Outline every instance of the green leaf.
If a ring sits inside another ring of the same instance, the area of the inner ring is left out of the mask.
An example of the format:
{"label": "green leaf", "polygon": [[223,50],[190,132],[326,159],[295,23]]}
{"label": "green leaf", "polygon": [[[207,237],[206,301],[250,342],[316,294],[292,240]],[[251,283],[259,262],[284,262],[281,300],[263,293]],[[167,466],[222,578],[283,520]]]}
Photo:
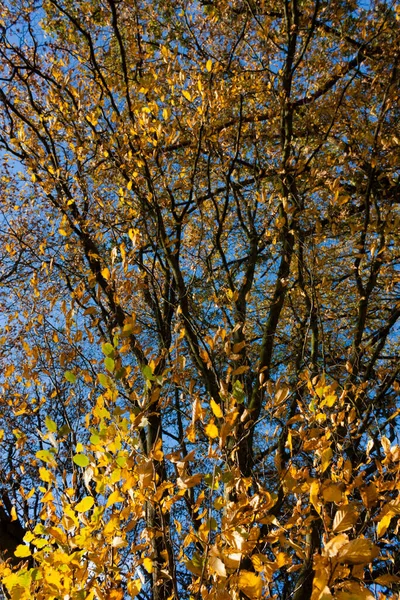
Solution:
{"label": "green leaf", "polygon": [[126,466],[127,461],[127,457],[125,456],[119,456],[116,458],[116,462],[118,466],[122,468]]}
{"label": "green leaf", "polygon": [[228,471],[227,471],[223,473],[222,472],[221,479],[224,484],[230,483],[233,479],[233,475],[232,472]]}
{"label": "green leaf", "polygon": [[53,452],[49,450],[40,450],[36,452],[36,457],[44,462],[53,462],[55,457],[54,456]]}
{"label": "green leaf", "polygon": [[243,403],[245,396],[245,392],[244,394],[242,383],[238,380],[236,380],[233,385],[233,395],[234,397],[238,403]]}
{"label": "green leaf", "polygon": [[142,371],[144,378],[151,381],[154,379],[152,369],[147,365],[146,365],[142,367]]}
{"label": "green leaf", "polygon": [[82,467],[87,467],[89,464],[89,459],[86,455],[82,454],[77,454],[73,456],[73,461],[77,466]]}
{"label": "green leaf", "polygon": [[66,436],[70,434],[71,432],[71,431],[70,427],[66,424],[64,424],[59,430],[58,432],[60,436]]}
{"label": "green leaf", "polygon": [[104,363],[107,370],[111,373],[113,373],[115,367],[115,363],[113,359],[111,357],[107,357],[106,359],[105,357]]}
{"label": "green leaf", "polygon": [[76,377],[74,373],[70,371],[66,371],[64,374],[65,379],[72,384],[76,382]]}
{"label": "green leaf", "polygon": [[100,383],[103,387],[107,388],[111,387],[111,380],[107,375],[103,374],[98,374],[98,379]]}
{"label": "green leaf", "polygon": [[51,432],[56,432],[57,430],[57,424],[48,416],[46,416],[45,421],[46,428]]}
{"label": "green leaf", "polygon": [[211,474],[209,473],[204,476],[204,481],[207,486],[211,489],[216,490],[219,488],[219,483],[217,479]]}
{"label": "green leaf", "polygon": [[114,347],[109,343],[106,343],[102,344],[102,351],[105,356],[112,356],[114,353]]}

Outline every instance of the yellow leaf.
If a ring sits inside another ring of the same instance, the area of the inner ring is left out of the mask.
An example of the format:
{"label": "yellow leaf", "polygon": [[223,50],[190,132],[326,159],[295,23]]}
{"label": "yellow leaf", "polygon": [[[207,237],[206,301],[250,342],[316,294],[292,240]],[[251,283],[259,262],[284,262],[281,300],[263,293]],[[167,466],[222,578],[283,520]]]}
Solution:
{"label": "yellow leaf", "polygon": [[353,565],[362,564],[368,564],[378,556],[379,556],[379,549],[369,540],[364,538],[360,538],[351,541],[341,549],[338,555],[340,562]]}
{"label": "yellow leaf", "polygon": [[329,447],[322,452],[321,457],[321,468],[320,470],[323,474],[326,470],[329,466],[333,455],[332,449]]}
{"label": "yellow leaf", "polygon": [[205,432],[208,437],[213,439],[217,438],[219,434],[218,429],[214,422],[209,422],[205,428]]}
{"label": "yellow leaf", "polygon": [[191,99],[191,95],[188,91],[184,90],[183,89],[182,94],[190,103]]}
{"label": "yellow leaf", "polygon": [[120,494],[119,490],[115,490],[115,491],[111,493],[108,499],[106,504],[106,508],[118,502],[122,502],[124,499]]}
{"label": "yellow leaf", "polygon": [[153,569],[153,562],[151,558],[150,558],[147,557],[143,559],[143,565],[144,567],[148,573],[152,573]]}
{"label": "yellow leaf", "polygon": [[213,64],[212,66],[212,61],[210,60],[209,59],[206,63],[206,68],[208,72],[211,72],[212,68]]}
{"label": "yellow leaf", "polygon": [[75,506],[75,510],[78,512],[85,512],[89,510],[94,504],[94,498],[91,496],[86,496]]}
{"label": "yellow leaf", "polygon": [[28,545],[35,537],[35,536],[32,531],[27,531],[23,538],[23,539]]}
{"label": "yellow leaf", "polygon": [[213,506],[217,511],[222,509],[225,505],[225,501],[224,497],[220,496],[214,499]]}
{"label": "yellow leaf", "polygon": [[11,521],[15,521],[18,520],[18,516],[17,515],[15,506],[12,506],[11,511]]}
{"label": "yellow leaf", "polygon": [[321,408],[325,406],[331,407],[335,405],[337,403],[337,399],[338,400],[336,395],[332,393],[330,393],[324,397],[323,398],[320,403],[320,406]]}
{"label": "yellow leaf", "polygon": [[317,511],[319,515],[321,511],[321,503],[319,499],[320,492],[320,488],[319,483],[317,480],[313,480],[310,487],[310,501],[313,505],[316,511]]}
{"label": "yellow leaf", "polygon": [[277,556],[276,557],[276,565],[280,568],[285,565],[291,562],[291,561],[290,557],[283,552],[279,552]]}
{"label": "yellow leaf", "polygon": [[159,438],[156,443],[151,453],[151,456],[154,460],[161,461],[163,460],[164,454],[162,450],[162,442],[161,438]]}
{"label": "yellow leaf", "polygon": [[187,427],[186,434],[188,441],[192,443],[195,442],[196,436],[194,424]]}
{"label": "yellow leaf", "polygon": [[104,279],[109,280],[110,278],[110,272],[108,268],[107,267],[103,269],[102,269],[101,273],[104,278]]}
{"label": "yellow leaf", "polygon": [[[48,490],[41,499],[41,503],[45,504],[54,501],[54,498],[51,490]],[[45,488],[42,488],[41,491],[45,491]]]}
{"label": "yellow leaf", "polygon": [[140,579],[136,579],[128,582],[127,586],[127,590],[130,596],[133,598],[137,596],[140,593],[142,584]]}
{"label": "yellow leaf", "polygon": [[290,429],[289,428],[287,435],[287,437],[286,446],[289,448],[291,455],[293,451],[293,445],[292,438],[293,440],[292,435]]}
{"label": "yellow leaf", "polygon": [[[328,586],[325,586],[322,590],[321,594],[318,596],[318,600],[331,600],[333,597],[331,592]],[[318,581],[316,586],[315,581],[314,583],[314,587],[317,587],[318,590]]]}
{"label": "yellow leaf", "polygon": [[20,558],[24,558],[30,556],[31,556],[31,552],[29,546],[20,544],[22,545],[18,545],[14,553],[15,556]]}
{"label": "yellow leaf", "polygon": [[109,522],[104,526],[103,531],[104,536],[108,537],[109,536],[113,536],[117,533],[120,528],[120,522],[119,515],[117,514],[113,514],[110,518]]}
{"label": "yellow leaf", "polygon": [[212,411],[217,418],[221,418],[223,417],[223,413],[219,404],[218,404],[212,399],[211,398],[210,404]]}
{"label": "yellow leaf", "polygon": [[261,577],[251,572],[242,570],[239,574],[238,581],[238,585],[239,589],[251,599],[256,599],[261,598],[262,594],[262,590],[263,584]]}
{"label": "yellow leaf", "polygon": [[347,530],[354,526],[358,519],[358,513],[353,505],[349,504],[342,507],[336,512],[333,523],[333,531],[339,533]]}
{"label": "yellow leaf", "polygon": [[377,537],[379,538],[383,536],[386,532],[390,524],[391,519],[393,515],[393,513],[389,512],[381,518],[377,525]]}
{"label": "yellow leaf", "polygon": [[327,502],[332,502],[339,503],[342,499],[342,491],[339,485],[333,484],[332,484],[324,488],[322,492],[324,501]]}
{"label": "yellow leaf", "polygon": [[343,589],[335,594],[335,598],[338,600],[375,600],[375,596],[366,588],[362,584],[358,582],[352,581],[354,582],[346,582]]}
{"label": "yellow leaf", "polygon": [[107,597],[108,599],[109,600],[122,600],[124,595],[123,591],[121,590],[116,590],[114,589],[109,592]]}

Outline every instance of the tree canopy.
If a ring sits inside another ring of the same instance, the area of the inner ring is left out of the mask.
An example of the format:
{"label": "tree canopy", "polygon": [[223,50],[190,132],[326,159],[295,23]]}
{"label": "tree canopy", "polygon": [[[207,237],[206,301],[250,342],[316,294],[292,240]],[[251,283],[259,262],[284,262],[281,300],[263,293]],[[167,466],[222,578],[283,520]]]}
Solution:
{"label": "tree canopy", "polygon": [[259,600],[365,600],[397,598],[400,588],[398,520],[400,514],[399,359],[400,278],[400,10],[394,1],[377,0],[6,0],[0,8],[0,417],[0,579],[4,596],[17,600],[178,600]]}

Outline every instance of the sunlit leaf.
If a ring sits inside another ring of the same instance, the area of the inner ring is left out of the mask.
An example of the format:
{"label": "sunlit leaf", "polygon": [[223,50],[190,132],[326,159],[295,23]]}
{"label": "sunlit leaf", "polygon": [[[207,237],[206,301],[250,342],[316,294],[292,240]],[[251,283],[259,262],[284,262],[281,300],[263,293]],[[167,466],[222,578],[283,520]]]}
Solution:
{"label": "sunlit leaf", "polygon": [[261,598],[262,594],[263,583],[261,577],[249,571],[242,570],[239,574],[238,579],[238,586],[241,591],[245,593],[248,598],[252,599],[256,599]]}
{"label": "sunlit leaf", "polygon": [[333,525],[333,531],[339,533],[348,530],[354,526],[358,519],[358,513],[355,506],[351,504],[347,504],[337,510],[334,518]]}
{"label": "sunlit leaf", "polygon": [[217,418],[221,418],[223,417],[223,413],[219,404],[218,404],[212,399],[211,398],[210,405],[213,413]]}
{"label": "sunlit leaf", "polygon": [[124,499],[124,497],[120,494],[119,490],[114,490],[116,491],[112,492],[108,498],[106,505],[106,507],[112,506],[114,504],[118,502],[122,502]]}
{"label": "sunlit leaf", "polygon": [[129,594],[132,598],[136,597],[140,592],[142,587],[142,584],[140,579],[133,579],[135,580],[130,580],[127,584],[127,590]]}
{"label": "sunlit leaf", "polygon": [[148,573],[152,573],[153,571],[153,562],[149,557],[148,559],[147,557],[143,559],[143,565],[144,567]]}
{"label": "sunlit leaf", "polygon": [[94,498],[91,496],[86,496],[75,506],[75,510],[82,513],[87,511],[91,509],[93,507],[94,503]]}
{"label": "sunlit leaf", "polygon": [[388,512],[380,519],[377,525],[376,529],[378,538],[382,537],[386,532],[390,524],[393,514],[394,513]]}
{"label": "sunlit leaf", "polygon": [[14,553],[15,556],[19,558],[23,558],[28,557],[31,555],[31,550],[30,552],[29,546],[25,545],[18,545]]}
{"label": "sunlit leaf", "polygon": [[212,439],[214,439],[218,437],[219,433],[218,429],[214,422],[211,422],[207,424],[205,428],[205,432],[208,437]]}

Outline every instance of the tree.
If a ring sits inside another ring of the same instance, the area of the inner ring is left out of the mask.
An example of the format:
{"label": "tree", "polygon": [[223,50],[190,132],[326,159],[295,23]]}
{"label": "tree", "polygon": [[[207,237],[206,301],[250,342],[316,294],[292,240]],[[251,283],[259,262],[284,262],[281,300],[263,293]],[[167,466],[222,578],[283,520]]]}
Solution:
{"label": "tree", "polygon": [[398,530],[400,446],[396,443],[399,406],[400,227],[399,132],[399,9],[392,2],[339,0],[127,1],[7,0],[1,10],[1,267],[2,415],[0,532],[1,572],[4,594],[15,599],[85,598],[92,599],[153,598],[343,600],[397,597],[400,579]]}

